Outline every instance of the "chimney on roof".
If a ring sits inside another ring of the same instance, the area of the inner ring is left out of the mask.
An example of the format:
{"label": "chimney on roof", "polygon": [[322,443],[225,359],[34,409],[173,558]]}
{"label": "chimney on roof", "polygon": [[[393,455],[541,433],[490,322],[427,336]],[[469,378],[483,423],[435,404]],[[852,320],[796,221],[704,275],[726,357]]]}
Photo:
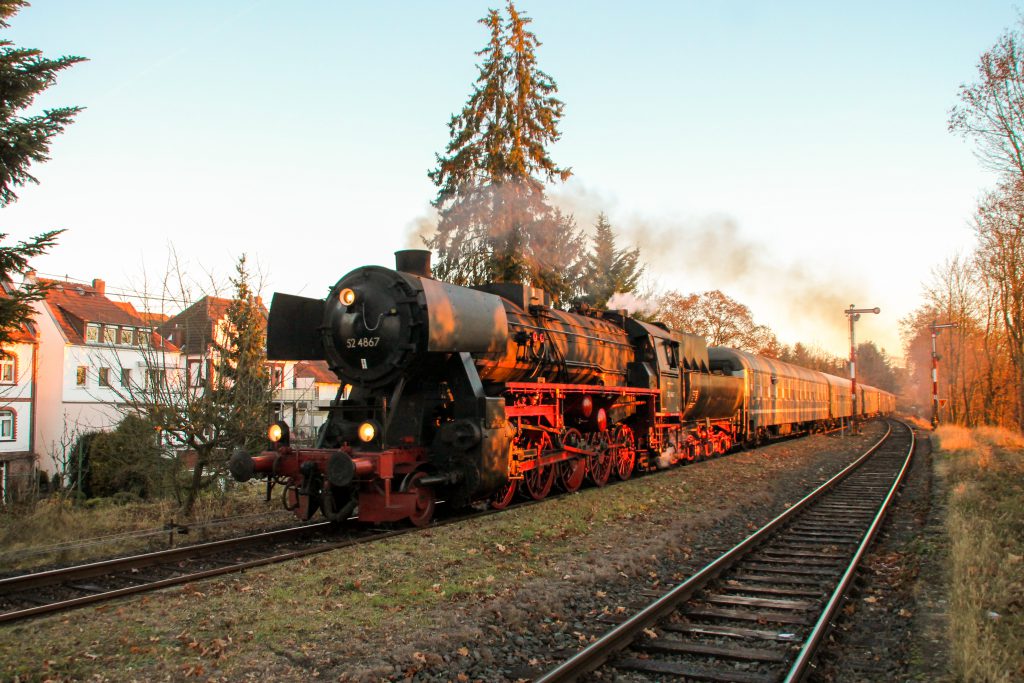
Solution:
{"label": "chimney on roof", "polygon": [[92,285],[98,295],[103,296],[105,293],[105,281],[97,278],[92,281]]}

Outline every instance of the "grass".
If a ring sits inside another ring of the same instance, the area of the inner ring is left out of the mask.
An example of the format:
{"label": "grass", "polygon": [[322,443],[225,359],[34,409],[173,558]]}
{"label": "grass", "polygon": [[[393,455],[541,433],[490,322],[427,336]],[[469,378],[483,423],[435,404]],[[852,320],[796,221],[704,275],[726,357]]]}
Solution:
{"label": "grass", "polygon": [[950,492],[947,515],[947,528],[950,539],[950,638],[954,672],[959,680],[999,682],[1024,680],[1024,438],[1019,434],[995,428],[968,429],[954,426],[942,426],[933,434],[939,453],[939,471],[947,480]]}

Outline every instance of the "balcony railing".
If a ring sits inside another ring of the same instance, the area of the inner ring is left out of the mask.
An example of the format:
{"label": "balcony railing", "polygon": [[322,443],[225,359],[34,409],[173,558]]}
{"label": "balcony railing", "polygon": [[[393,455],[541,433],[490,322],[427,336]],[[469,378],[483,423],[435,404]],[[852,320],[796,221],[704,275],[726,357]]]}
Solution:
{"label": "balcony railing", "polygon": [[317,393],[315,387],[307,388],[282,388],[273,390],[273,400],[276,402],[286,402],[288,403],[300,401],[307,401],[312,402],[317,400]]}

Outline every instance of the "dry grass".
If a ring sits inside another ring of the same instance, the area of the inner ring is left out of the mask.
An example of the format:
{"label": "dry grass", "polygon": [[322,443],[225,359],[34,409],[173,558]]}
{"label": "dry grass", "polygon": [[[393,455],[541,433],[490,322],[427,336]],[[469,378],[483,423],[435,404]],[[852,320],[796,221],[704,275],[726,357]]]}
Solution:
{"label": "dry grass", "polygon": [[[0,515],[0,565],[7,569],[26,569],[48,563],[69,563],[168,546],[169,534],[161,530],[165,523],[176,521],[189,524],[195,532],[176,540],[195,542],[218,536],[226,525],[206,526],[215,521],[263,513],[286,520],[295,518],[281,510],[278,500],[267,503],[250,487],[241,487],[226,494],[204,496],[199,499],[190,519],[181,520],[174,500],[164,500],[116,505],[108,501],[92,506],[76,505],[64,499],[52,498],[42,501],[32,509],[21,513]],[[258,527],[264,523],[249,520]]]}
{"label": "dry grass", "polygon": [[971,451],[977,448],[977,442],[973,431],[969,428],[953,424],[945,424],[939,426],[932,434],[933,443],[938,450],[950,452],[957,451]]}
{"label": "dry grass", "polygon": [[934,435],[945,455],[940,462],[940,469],[948,481],[951,493],[946,526],[950,537],[950,636],[955,672],[960,680],[1001,682],[1024,680],[1024,531],[1024,441],[1019,434],[988,428],[973,431],[955,427],[940,427]]}

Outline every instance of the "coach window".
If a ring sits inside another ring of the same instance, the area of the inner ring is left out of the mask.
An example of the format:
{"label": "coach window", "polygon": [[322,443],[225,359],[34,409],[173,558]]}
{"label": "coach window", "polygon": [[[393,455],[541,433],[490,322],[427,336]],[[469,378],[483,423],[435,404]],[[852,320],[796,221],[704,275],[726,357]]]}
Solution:
{"label": "coach window", "polygon": [[9,441],[14,440],[14,413],[8,410],[0,411],[0,441]]}
{"label": "coach window", "polygon": [[8,357],[0,357],[0,384],[14,384],[16,381],[16,359],[12,356]]}

